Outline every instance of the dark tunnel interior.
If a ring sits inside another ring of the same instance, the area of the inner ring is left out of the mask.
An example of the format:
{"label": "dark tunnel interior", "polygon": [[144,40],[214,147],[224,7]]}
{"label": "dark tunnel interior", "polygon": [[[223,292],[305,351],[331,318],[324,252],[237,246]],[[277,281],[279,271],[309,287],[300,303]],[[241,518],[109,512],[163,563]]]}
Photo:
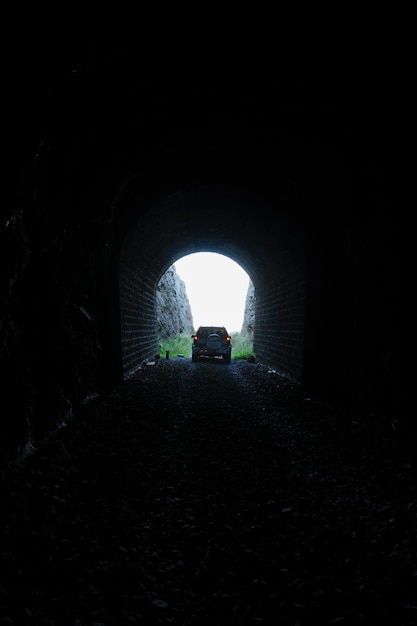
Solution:
{"label": "dark tunnel interior", "polygon": [[120,383],[156,351],[155,290],[162,273],[180,256],[200,251],[220,252],[240,264],[252,279],[257,291],[254,346],[258,358],[318,395],[405,421],[397,343],[396,306],[398,222],[389,205],[387,190],[390,181],[389,118],[380,75],[342,66],[338,72],[279,71],[279,59],[231,69],[224,60],[200,66],[146,63],[136,46],[66,42],[51,50],[45,45],[23,47],[11,93],[13,148],[9,161],[12,203],[3,208],[1,232],[2,284],[0,343],[4,406],[10,407],[2,417],[2,463],[7,463],[23,445],[46,437],[64,417],[74,413],[87,398]]}

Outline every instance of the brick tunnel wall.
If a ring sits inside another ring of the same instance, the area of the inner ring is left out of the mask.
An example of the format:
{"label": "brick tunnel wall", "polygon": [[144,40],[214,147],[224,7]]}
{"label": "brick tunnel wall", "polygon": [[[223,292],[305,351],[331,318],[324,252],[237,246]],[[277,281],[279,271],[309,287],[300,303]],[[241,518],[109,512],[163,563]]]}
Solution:
{"label": "brick tunnel wall", "polygon": [[266,283],[256,290],[256,305],[254,343],[254,352],[263,362],[271,365],[283,374],[296,381],[302,381],[302,361],[304,337],[305,301],[305,278],[303,272],[288,269],[274,284]]}
{"label": "brick tunnel wall", "polygon": [[127,376],[135,371],[143,361],[158,353],[156,313],[156,287],[159,276],[153,273],[152,268],[140,265],[141,260],[137,258],[133,248],[125,246],[122,251],[120,261],[119,287],[120,301],[120,321],[122,364],[123,376]]}

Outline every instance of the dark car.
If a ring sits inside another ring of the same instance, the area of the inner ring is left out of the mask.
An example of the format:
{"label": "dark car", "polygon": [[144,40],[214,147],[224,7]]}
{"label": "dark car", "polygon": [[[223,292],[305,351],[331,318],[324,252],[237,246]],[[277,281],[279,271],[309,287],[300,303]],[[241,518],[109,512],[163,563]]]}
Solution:
{"label": "dark car", "polygon": [[231,361],[231,351],[232,349],[231,338],[225,327],[209,326],[200,326],[197,331],[193,336],[192,353],[192,361],[195,362],[202,358],[220,358],[225,362],[229,364]]}

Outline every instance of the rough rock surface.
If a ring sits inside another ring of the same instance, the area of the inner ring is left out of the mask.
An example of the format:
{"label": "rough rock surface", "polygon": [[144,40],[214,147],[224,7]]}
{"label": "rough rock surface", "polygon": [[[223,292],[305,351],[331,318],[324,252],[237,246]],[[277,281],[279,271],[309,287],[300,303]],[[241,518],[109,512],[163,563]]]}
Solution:
{"label": "rough rock surface", "polygon": [[241,332],[242,334],[253,335],[255,322],[255,289],[252,280],[250,280],[248,287],[245,304],[244,317]]}
{"label": "rough rock surface", "polygon": [[176,272],[175,265],[171,265],[166,271],[159,281],[156,293],[157,323],[159,339],[165,339],[183,333],[190,335],[194,332],[193,319],[185,284]]}
{"label": "rough rock surface", "polygon": [[92,399],[53,440],[22,464],[8,468],[1,485],[1,520],[0,615],[6,625],[120,626],[135,624],[214,625],[319,625],[350,624],[403,626],[417,623],[417,532],[415,444],[375,416],[350,412],[309,397],[299,388],[262,364],[199,362],[178,358],[143,367],[134,378],[105,396]]}

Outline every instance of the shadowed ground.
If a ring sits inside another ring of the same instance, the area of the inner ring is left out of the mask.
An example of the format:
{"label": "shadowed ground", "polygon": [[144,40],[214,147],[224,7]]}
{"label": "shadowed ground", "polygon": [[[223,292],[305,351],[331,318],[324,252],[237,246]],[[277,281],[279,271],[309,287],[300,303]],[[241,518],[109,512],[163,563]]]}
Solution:
{"label": "shadowed ground", "polygon": [[176,358],[143,367],[134,378],[104,397],[93,399],[54,439],[21,465],[10,468],[2,482],[0,616],[5,618],[1,624],[78,626],[140,624],[215,625],[284,624],[417,624],[417,574],[416,465],[412,442],[399,435],[388,420],[323,404],[264,366],[245,362],[192,364],[190,358]]}

